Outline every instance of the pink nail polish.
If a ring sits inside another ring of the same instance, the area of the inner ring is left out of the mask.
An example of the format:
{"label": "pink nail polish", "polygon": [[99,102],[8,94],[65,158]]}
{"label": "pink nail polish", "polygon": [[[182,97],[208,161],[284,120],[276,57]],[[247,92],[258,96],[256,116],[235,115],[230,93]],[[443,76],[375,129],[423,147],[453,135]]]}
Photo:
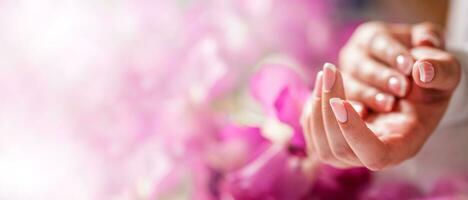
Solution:
{"label": "pink nail polish", "polygon": [[425,61],[418,63],[418,66],[420,74],[420,81],[425,82],[423,83],[427,83],[431,81],[432,81],[435,75],[435,71],[433,65],[429,62]]}
{"label": "pink nail polish", "polygon": [[330,105],[337,120],[338,121],[342,123],[345,123],[347,120],[347,112],[345,107],[344,106],[343,100],[342,100],[338,98],[331,98],[330,101]]}
{"label": "pink nail polish", "polygon": [[401,54],[397,56],[396,59],[397,66],[400,70],[402,72],[406,75],[409,75],[411,72],[413,64],[414,63],[412,58],[408,56],[402,55]]}
{"label": "pink nail polish", "polygon": [[402,97],[406,94],[406,82],[399,79],[395,77],[391,77],[388,82],[388,86],[389,90],[393,92],[393,93]]}
{"label": "pink nail polish", "polygon": [[325,63],[323,67],[323,88],[325,92],[330,92],[334,84],[336,77],[336,68],[333,64],[327,63]]}
{"label": "pink nail polish", "polygon": [[319,71],[317,74],[315,82],[315,88],[314,93],[316,97],[321,97],[322,93],[322,89],[323,85],[322,87],[323,77],[323,71]]}
{"label": "pink nail polish", "polygon": [[390,111],[392,110],[395,99],[393,96],[381,93],[378,93],[375,97],[376,103],[379,107],[383,108],[384,111]]}

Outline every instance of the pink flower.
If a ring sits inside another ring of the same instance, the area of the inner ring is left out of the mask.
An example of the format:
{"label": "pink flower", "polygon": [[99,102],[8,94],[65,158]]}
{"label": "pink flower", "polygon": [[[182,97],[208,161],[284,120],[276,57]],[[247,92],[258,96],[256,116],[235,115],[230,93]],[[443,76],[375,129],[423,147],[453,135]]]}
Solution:
{"label": "pink flower", "polygon": [[310,188],[312,182],[310,178],[304,174],[301,167],[302,161],[289,156],[287,152],[280,146],[271,146],[268,150],[240,170],[227,176],[227,183],[225,196],[229,196],[235,199],[241,199],[245,200],[252,199],[298,199],[305,197]]}
{"label": "pink flower", "polygon": [[301,126],[300,125],[300,116],[302,111],[302,107],[306,100],[309,94],[309,90],[307,86],[307,82],[296,72],[290,68],[286,66],[271,64],[266,64],[252,77],[251,86],[251,93],[256,98],[263,108],[264,111],[269,115],[276,118],[282,122],[289,125],[293,130],[293,136],[291,140],[291,148],[301,154],[305,154],[304,147],[304,140]]}

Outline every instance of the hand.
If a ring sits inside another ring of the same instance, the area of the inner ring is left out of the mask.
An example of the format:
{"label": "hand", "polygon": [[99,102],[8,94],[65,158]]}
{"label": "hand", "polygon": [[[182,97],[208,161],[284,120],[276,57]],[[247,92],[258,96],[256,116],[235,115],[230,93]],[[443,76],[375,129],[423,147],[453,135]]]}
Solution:
{"label": "hand", "polygon": [[444,44],[443,41],[441,28],[431,23],[423,23],[412,26],[403,24],[388,24],[377,22],[370,22],[364,24],[357,28],[347,44],[343,47],[340,53],[340,66],[343,71],[344,77],[346,83],[345,88],[347,92],[348,98],[364,103],[367,107],[375,111],[382,112],[388,112],[392,110],[397,97],[405,97],[410,89],[411,83],[408,77],[411,73],[414,62],[414,58],[411,54],[410,49],[414,47],[423,46],[438,48],[443,48]]}
{"label": "hand", "polygon": [[[362,166],[377,170],[400,163],[416,154],[435,128],[442,117],[448,104],[452,92],[458,83],[460,75],[460,68],[454,57],[443,51],[428,47],[434,47],[443,48],[442,35],[438,27],[428,23],[420,24],[415,26],[403,25],[389,25],[375,22],[363,25],[357,30],[340,54],[340,61],[343,67],[346,85],[336,87],[345,89],[348,98],[362,102],[374,111],[364,118],[365,126],[350,126],[344,130],[339,122],[334,121],[330,106],[326,103],[331,97],[322,94],[320,109],[312,99],[310,112],[315,114],[308,117],[304,126],[309,149],[315,153],[321,160],[337,167]],[[353,142],[346,137],[346,133],[356,131],[370,137],[370,142],[357,141]],[[399,101],[393,96],[404,97],[410,93],[405,99]],[[409,73],[413,76],[414,82],[404,75]],[[344,99],[344,92],[338,92],[337,96]],[[429,46],[424,48],[408,49],[416,46]],[[318,77],[316,86],[320,88],[319,83],[322,79]],[[340,85],[341,74],[336,84]],[[372,145],[381,149],[372,149]],[[418,60],[415,64],[414,59]]]}
{"label": "hand", "polygon": [[341,73],[332,64],[325,64],[323,71],[318,73],[313,94],[307,104],[305,114],[303,126],[308,148],[310,155],[317,155],[320,160],[336,167],[364,166],[372,170],[380,170],[397,164],[415,155],[425,142],[437,125],[446,110],[452,92],[458,83],[460,76],[460,68],[458,63],[450,54],[433,48],[423,47],[411,50],[411,55],[418,60],[412,67],[412,76],[414,80],[410,94],[407,98],[398,101],[394,110],[390,112],[374,112],[363,118],[354,110],[349,101],[345,100],[345,92]]}

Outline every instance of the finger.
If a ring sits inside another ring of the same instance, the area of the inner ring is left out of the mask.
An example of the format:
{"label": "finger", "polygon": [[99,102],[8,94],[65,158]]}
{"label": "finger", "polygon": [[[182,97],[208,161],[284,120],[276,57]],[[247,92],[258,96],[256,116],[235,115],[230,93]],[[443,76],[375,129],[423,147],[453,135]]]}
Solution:
{"label": "finger", "polygon": [[395,104],[395,98],[393,95],[383,92],[382,92],[375,88],[367,84],[361,82],[349,76],[344,76],[346,84],[344,87],[347,92],[347,98],[353,100],[361,102],[368,107],[373,110],[379,112],[390,112],[393,108]]}
{"label": "finger", "polygon": [[353,107],[353,109],[355,109],[361,117],[365,117],[367,114],[367,110],[364,104],[358,101],[349,101]]}
{"label": "finger", "polygon": [[458,84],[460,77],[461,72],[460,65],[454,56],[444,51],[437,49],[426,47],[420,47],[412,50],[412,55],[419,60],[414,64],[413,75],[414,80],[417,85],[423,88],[430,89],[434,89],[446,91],[453,91]]}
{"label": "finger", "polygon": [[411,33],[413,26],[409,24],[401,23],[396,23],[394,24],[388,24],[386,25],[387,29],[391,34],[395,38],[406,47],[408,48],[412,47],[411,39],[412,39]]}
{"label": "finger", "polygon": [[362,50],[358,49],[360,47],[347,47],[342,50],[340,57],[340,61],[343,71],[347,72],[360,81],[368,84],[379,89],[384,92],[391,93],[400,97],[403,97],[407,94],[409,82],[408,78],[395,69],[387,66],[382,63],[377,61],[373,58],[363,53],[362,54]]}
{"label": "finger", "polygon": [[413,25],[412,32],[412,41],[411,41],[413,46],[426,46],[438,48],[444,48],[443,32],[441,27],[433,23],[427,22],[423,23],[421,23],[414,26]]}
{"label": "finger", "polygon": [[325,63],[323,68],[322,103],[322,114],[324,127],[328,141],[332,152],[337,159],[346,163],[354,165],[359,165],[361,164],[354,153],[349,146],[341,133],[341,131],[331,109],[329,102],[330,99],[336,97],[344,98],[345,97],[342,78],[340,73],[333,64]]}
{"label": "finger", "polygon": [[334,98],[330,100],[330,104],[333,110],[334,115],[339,123],[339,125],[344,137],[357,156],[364,165],[371,170],[380,170],[386,167],[390,162],[389,152],[386,146],[366,125],[349,103],[338,98]]}
{"label": "finger", "polygon": [[[382,61],[397,69],[405,75],[409,75],[412,69],[413,60],[407,48],[403,43],[408,43],[404,32],[408,32],[407,27],[394,25],[390,26],[383,23],[374,22],[361,25],[356,31],[356,32],[351,39],[352,43],[356,44],[367,51],[369,54]],[[403,42],[398,41],[399,37]],[[390,31],[394,29],[394,32]]]}
{"label": "finger", "polygon": [[315,151],[318,157],[321,161],[336,167],[345,167],[350,166],[336,159],[333,154],[330,147],[325,131],[321,112],[322,108],[321,101],[322,91],[323,73],[321,70],[317,75],[313,94],[313,98],[311,98],[311,110],[310,119],[311,135],[304,138],[309,139],[309,141],[305,144],[310,144],[309,148],[314,148]]}
{"label": "finger", "polygon": [[397,40],[391,35],[385,32],[379,32],[373,37],[367,45],[368,52],[373,56],[378,59],[384,62],[397,69],[405,75],[410,75],[414,61],[406,47]]}

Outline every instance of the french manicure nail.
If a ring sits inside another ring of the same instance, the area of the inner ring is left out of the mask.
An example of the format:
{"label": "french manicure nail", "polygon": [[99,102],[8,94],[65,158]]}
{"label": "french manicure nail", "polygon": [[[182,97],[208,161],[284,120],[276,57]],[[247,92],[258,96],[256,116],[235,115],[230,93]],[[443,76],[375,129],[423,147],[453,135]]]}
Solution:
{"label": "french manicure nail", "polygon": [[334,84],[336,77],[336,68],[333,64],[327,63],[325,63],[323,67],[323,88],[325,92],[330,92]]}
{"label": "french manicure nail", "polygon": [[388,82],[388,86],[389,90],[393,92],[393,93],[402,97],[406,94],[406,82],[399,79],[395,77],[390,77],[390,78]]}
{"label": "french manicure nail", "polygon": [[391,111],[394,103],[395,99],[393,96],[381,93],[378,93],[375,97],[376,103],[378,106],[384,109],[384,111]]}
{"label": "french manicure nail", "polygon": [[429,62],[425,61],[418,63],[418,66],[420,74],[420,81],[425,82],[423,83],[427,83],[431,81],[432,81],[435,75],[435,71],[433,65]]}
{"label": "french manicure nail", "polygon": [[317,74],[315,82],[315,88],[314,93],[316,97],[321,97],[322,93],[322,89],[323,85],[322,87],[323,77],[323,71],[319,71]]}
{"label": "french manicure nail", "polygon": [[396,58],[397,66],[405,75],[409,75],[411,72],[413,64],[413,59],[411,57],[400,54]]}
{"label": "french manicure nail", "polygon": [[342,100],[338,98],[331,98],[330,101],[330,105],[337,120],[338,121],[342,123],[345,123],[347,120],[347,112],[345,107],[344,106],[343,100]]}

